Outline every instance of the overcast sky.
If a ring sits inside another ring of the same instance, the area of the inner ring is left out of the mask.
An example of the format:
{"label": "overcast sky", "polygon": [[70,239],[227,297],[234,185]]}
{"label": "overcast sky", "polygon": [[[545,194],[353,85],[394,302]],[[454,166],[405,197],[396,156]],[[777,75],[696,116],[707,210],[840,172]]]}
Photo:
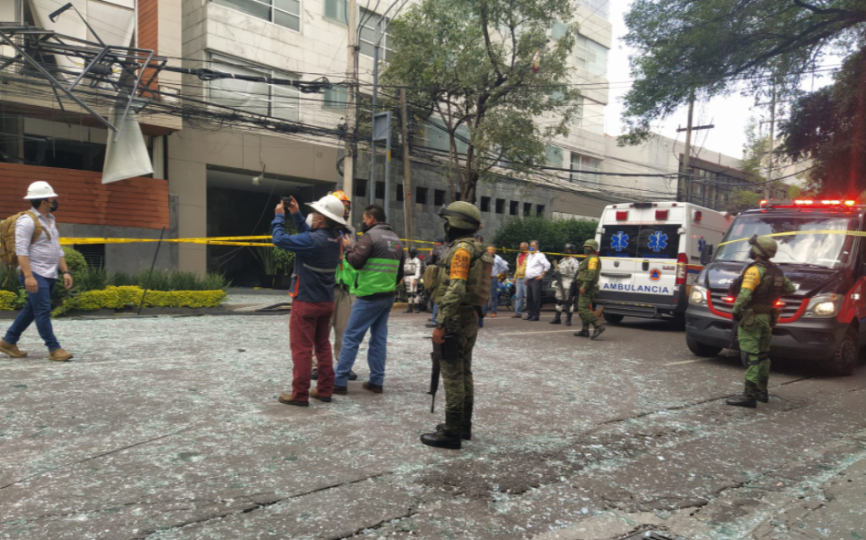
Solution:
{"label": "overcast sky", "polygon": [[[696,132],[694,143],[698,146],[717,151],[736,158],[741,158],[743,145],[746,139],[745,131],[750,117],[768,115],[766,108],[753,110],[754,97],[743,97],[737,94],[726,98],[717,98],[708,103],[695,104],[694,125],[715,124],[715,129]],[[631,80],[628,58],[631,52],[620,39],[627,31],[623,18],[632,0],[610,0],[610,20],[613,26],[614,39],[608,60],[608,74],[611,85],[610,100],[605,117],[605,129],[607,134],[615,136],[622,133],[622,98],[629,88],[627,81]],[[682,110],[655,126],[654,131],[662,135],[684,141],[684,134],[675,132],[678,126],[686,127],[687,107]]]}

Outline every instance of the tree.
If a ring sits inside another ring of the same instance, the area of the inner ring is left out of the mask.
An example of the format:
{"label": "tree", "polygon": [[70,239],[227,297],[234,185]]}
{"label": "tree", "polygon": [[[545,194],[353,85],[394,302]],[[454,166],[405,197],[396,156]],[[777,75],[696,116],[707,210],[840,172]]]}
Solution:
{"label": "tree", "polygon": [[516,175],[524,175],[545,161],[547,141],[556,136],[568,134],[568,126],[577,109],[578,89],[568,85],[568,57],[575,43],[577,25],[557,23],[573,19],[573,9],[569,0],[422,0],[392,22],[389,42],[395,50],[382,75],[383,85],[406,86],[408,99],[416,113],[439,120],[449,139],[449,159],[456,174],[457,186],[452,175],[452,198],[458,191],[461,199],[475,203],[477,182],[492,177],[491,170],[497,163],[507,163]]}
{"label": "tree", "polygon": [[793,160],[812,159],[813,166],[809,173],[810,185],[818,191],[828,194],[847,196],[860,192],[866,183],[866,90],[866,45],[859,52],[849,57],[835,76],[835,83],[801,97],[794,103],[789,119],[781,124],[781,131],[785,139],[780,150]]}
{"label": "tree", "polygon": [[756,95],[766,95],[774,83],[780,97],[796,94],[801,78],[813,72],[829,52],[852,52],[851,46],[859,39],[866,24],[866,4],[861,0],[635,0],[626,18],[629,31],[624,40],[638,52],[630,60],[635,83],[625,97],[624,119],[628,132],[620,138],[620,144],[636,144],[648,138],[652,123],[668,116],[688,102],[692,95],[711,97],[732,92],[745,82]]}

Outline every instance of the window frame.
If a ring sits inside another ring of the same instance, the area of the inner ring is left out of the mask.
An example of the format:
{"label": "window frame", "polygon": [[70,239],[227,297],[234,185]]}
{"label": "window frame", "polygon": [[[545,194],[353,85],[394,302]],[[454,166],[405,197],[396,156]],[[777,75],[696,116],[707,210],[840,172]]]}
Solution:
{"label": "window frame", "polygon": [[495,201],[495,213],[504,215],[505,213],[505,206],[506,200],[497,198]]}
{"label": "window frame", "polygon": [[480,202],[480,211],[485,212],[490,212],[491,201],[491,197],[487,196],[482,196]]}
{"label": "window frame", "polygon": [[[374,58],[375,48],[375,42],[364,39],[364,30],[373,31],[374,35],[378,35],[377,23],[382,16],[372,10],[368,10],[358,7],[358,16],[359,30],[358,34],[359,46],[358,53],[369,58]],[[386,17],[382,22],[384,25],[384,34],[381,41],[379,59],[388,62],[393,54],[393,49],[388,47],[389,36],[390,18]],[[373,49],[370,54],[364,52],[364,43]],[[367,14],[371,15],[365,21],[364,18]],[[363,20],[364,24],[360,24]]]}
{"label": "window frame", "polygon": [[[602,77],[606,75],[608,71],[609,49],[595,41],[581,34],[576,37],[574,48],[572,54],[576,67],[585,71],[595,77]],[[600,74],[588,68],[590,64],[599,64],[596,62],[590,62],[589,53],[597,54],[599,49],[604,50],[604,69]],[[594,50],[590,42],[598,48]],[[580,55],[581,51],[584,54]]]}
{"label": "window frame", "polygon": [[434,189],[434,206],[437,207],[443,206],[445,204],[446,190]]}
{"label": "window frame", "polygon": [[[268,91],[268,108],[266,117],[289,122],[301,122],[301,109],[300,90],[292,86],[278,87],[272,84],[266,84]],[[211,51],[209,55],[211,62],[211,68],[219,71],[218,65],[235,66],[274,78],[300,79],[299,75],[256,64]],[[295,105],[294,107],[297,111],[297,119],[292,119],[274,115],[275,107],[275,99],[285,99],[290,96]],[[215,79],[208,82],[207,95],[208,102],[217,105],[222,105],[214,101],[213,93],[215,89],[213,85],[221,81],[228,81],[232,79]],[[247,110],[242,107],[235,107],[251,114],[261,114],[261,113]],[[282,91],[291,95],[277,95],[277,88]],[[218,91],[228,92],[228,90],[216,89]]]}
{"label": "window frame", "polygon": [[427,201],[428,187],[416,186],[416,191],[415,202],[422,205],[426,205]]}
{"label": "window frame", "polygon": [[509,201],[509,215],[514,216],[519,216],[520,207],[519,206],[519,201]]}
{"label": "window frame", "polygon": [[[292,13],[275,5],[278,0],[241,0],[245,2],[249,2],[270,8],[269,13],[269,17],[267,20],[252,13],[245,12],[233,6],[226,1],[216,0],[208,0],[221,6],[244,14],[245,15],[267,22],[294,32],[302,33],[303,27],[303,0],[296,0],[298,5],[298,14]],[[275,13],[277,11],[297,19],[298,25],[297,29],[277,23]]]}

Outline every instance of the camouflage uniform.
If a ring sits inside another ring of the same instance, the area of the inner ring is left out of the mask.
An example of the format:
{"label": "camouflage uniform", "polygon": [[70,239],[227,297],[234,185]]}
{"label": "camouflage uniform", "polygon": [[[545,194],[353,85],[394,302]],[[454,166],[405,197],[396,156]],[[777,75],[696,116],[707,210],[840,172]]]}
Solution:
{"label": "camouflage uniform", "polygon": [[[776,242],[766,236],[750,241],[753,245],[752,251],[762,258],[745,268],[741,275],[738,294],[732,310],[734,315],[739,321],[737,334],[743,362],[747,367],[745,378],[745,389],[743,395],[728,401],[731,405],[754,407],[757,400],[768,402],[767,388],[770,366],[769,353],[772,330],[778,313],[774,308],[775,302],[782,296],[794,293],[797,289],[778,267],[768,260],[776,253]],[[758,240],[762,244],[756,248]]]}
{"label": "camouflage uniform", "polygon": [[558,284],[555,289],[556,311],[554,319],[550,321],[550,324],[561,324],[561,316],[564,310],[566,313],[566,325],[571,327],[571,321],[574,310],[574,304],[575,296],[573,293],[572,284],[579,271],[580,264],[576,258],[571,255],[575,247],[568,243],[565,247],[566,256],[561,259],[556,265],[556,269]]}
{"label": "camouflage uniform", "polygon": [[[599,327],[599,320],[593,313],[591,307],[592,302],[598,291],[599,275],[603,266],[597,252],[597,243],[593,240],[589,240],[583,245],[591,250],[580,264],[577,276],[572,284],[573,295],[579,294],[578,312],[582,323],[582,331],[575,335],[587,335],[591,325]],[[581,288],[585,289],[583,295],[579,293]]]}

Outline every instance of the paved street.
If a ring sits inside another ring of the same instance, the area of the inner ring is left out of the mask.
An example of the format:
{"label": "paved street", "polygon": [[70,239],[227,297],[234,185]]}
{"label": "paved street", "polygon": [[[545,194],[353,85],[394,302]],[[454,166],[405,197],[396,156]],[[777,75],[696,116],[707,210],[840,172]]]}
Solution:
{"label": "paved street", "polygon": [[388,371],[383,396],[366,393],[359,385],[368,376],[363,348],[349,395],[303,409],[278,404],[277,393],[290,387],[287,315],[56,321],[62,345],[77,355],[69,365],[48,362],[33,330],[25,335],[21,348],[33,351],[27,360],[0,359],[0,539],[223,539],[294,538],[613,539],[645,527],[691,539],[866,539],[866,369],[861,367],[852,378],[828,378],[797,364],[773,367],[770,404],[751,410],[726,407],[722,398],[742,390],[742,369],[735,358],[699,359],[688,353],[683,334],[664,322],[630,320],[607,331],[597,343],[570,336],[575,327],[549,326],[550,311],[540,323],[488,318],[475,352],[476,410],[474,437],[460,452],[430,449],[417,438],[443,418],[444,394],[437,401],[437,416],[429,413],[429,341],[425,315],[394,314],[390,325]]}

